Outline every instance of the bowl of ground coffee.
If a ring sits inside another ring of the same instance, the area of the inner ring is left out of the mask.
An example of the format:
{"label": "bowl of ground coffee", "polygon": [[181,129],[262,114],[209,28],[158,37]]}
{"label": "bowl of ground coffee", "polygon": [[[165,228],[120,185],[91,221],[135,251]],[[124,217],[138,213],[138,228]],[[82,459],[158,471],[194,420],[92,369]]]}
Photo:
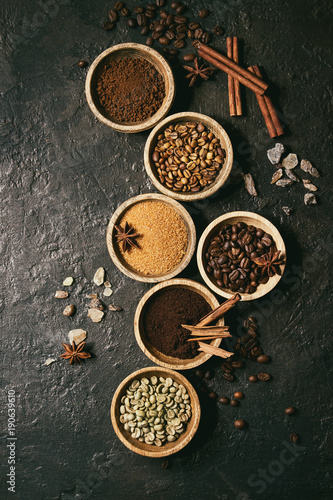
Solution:
{"label": "bowl of ground coffee", "polygon": [[144,45],[135,43],[125,43],[111,47],[99,55],[92,64],[87,75],[85,88],[87,101],[92,112],[101,122],[118,131],[126,133],[134,133],[143,131],[153,127],[166,116],[173,102],[175,93],[175,86],[172,71],[166,59],[153,49]]}
{"label": "bowl of ground coffee", "polygon": [[[172,279],[156,285],[143,296],[137,307],[134,320],[134,326],[135,336],[140,348],[150,360],[163,367],[178,370],[191,369],[202,364],[212,356],[198,350],[199,346],[189,330],[181,325],[195,325],[212,310],[219,306],[219,302],[207,288],[194,281],[186,279]],[[210,341],[212,346],[219,347],[221,338]],[[224,317],[217,322],[218,326],[224,326]]]}

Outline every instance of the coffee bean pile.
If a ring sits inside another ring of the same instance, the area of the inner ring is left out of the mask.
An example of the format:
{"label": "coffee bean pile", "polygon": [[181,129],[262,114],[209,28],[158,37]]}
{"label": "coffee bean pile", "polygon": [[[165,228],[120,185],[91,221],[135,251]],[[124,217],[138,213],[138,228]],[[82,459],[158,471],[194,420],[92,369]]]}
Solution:
{"label": "coffee bean pile", "polygon": [[225,288],[234,292],[250,294],[254,293],[259,285],[267,283],[269,279],[269,275],[262,270],[265,269],[252,260],[275,251],[275,244],[272,236],[264,231],[263,229],[254,227],[243,222],[239,222],[235,224],[228,225],[223,228],[216,234],[211,237],[205,256],[206,264],[206,271],[215,281],[217,286],[221,288]]}

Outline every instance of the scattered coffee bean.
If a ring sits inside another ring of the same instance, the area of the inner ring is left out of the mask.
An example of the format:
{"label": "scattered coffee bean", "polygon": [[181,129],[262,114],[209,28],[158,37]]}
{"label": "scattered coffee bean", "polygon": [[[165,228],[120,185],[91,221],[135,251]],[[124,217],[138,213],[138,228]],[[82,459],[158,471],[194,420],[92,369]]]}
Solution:
{"label": "scattered coffee bean", "polygon": [[268,373],[260,372],[257,376],[260,381],[267,381],[271,379],[271,377]]}
{"label": "scattered coffee bean", "polygon": [[233,368],[242,368],[244,364],[242,361],[234,361],[231,363],[232,367]]}
{"label": "scattered coffee bean", "polygon": [[258,381],[258,377],[256,375],[253,375],[249,376],[249,381],[252,383],[256,383]]}
{"label": "scattered coffee bean", "polygon": [[214,401],[217,397],[217,393],[213,391],[208,394],[209,398],[213,399]]}
{"label": "scattered coffee bean", "polygon": [[186,43],[185,41],[181,39],[176,39],[178,40],[175,40],[174,44],[175,48],[180,49],[184,47],[185,47]]}
{"label": "scattered coffee bean", "polygon": [[258,363],[265,364],[269,362],[270,360],[269,356],[263,354],[259,356],[258,356],[256,360]]}
{"label": "scattered coffee bean", "polygon": [[227,397],[220,397],[219,400],[220,403],[224,405],[228,405],[230,401],[231,400]]}
{"label": "scattered coffee bean", "polygon": [[83,68],[85,68],[88,64],[85,60],[81,60],[77,63],[78,67]]}
{"label": "scattered coffee bean", "polygon": [[108,21],[103,24],[103,29],[107,31],[109,31],[113,29],[114,27],[114,23]]}
{"label": "scattered coffee bean", "polygon": [[217,25],[217,27],[216,25],[213,29],[213,33],[216,35],[223,35],[224,33],[224,29],[221,27]]}
{"label": "scattered coffee bean", "polygon": [[205,372],[204,377],[207,380],[211,380],[214,376],[214,372],[213,370],[209,370]]}
{"label": "scattered coffee bean", "polygon": [[199,11],[199,15],[201,18],[205,18],[209,16],[210,12],[208,9],[203,9]]}
{"label": "scattered coffee bean", "polygon": [[295,411],[296,411],[294,407],[288,407],[287,409],[286,407],[285,414],[287,415],[291,415],[295,413]]}
{"label": "scattered coffee bean", "polygon": [[72,304],[68,305],[67,305],[63,311],[63,315],[68,317],[73,315],[75,311],[75,306]]}
{"label": "scattered coffee bean", "polygon": [[146,25],[142,27],[141,30],[141,35],[145,36],[149,33],[150,29],[147,25]]}
{"label": "scattered coffee bean", "polygon": [[208,32],[204,32],[201,38],[201,40],[204,44],[208,44],[210,42],[211,38],[210,34]]}
{"label": "scattered coffee bean", "polygon": [[291,433],[289,437],[289,440],[293,443],[297,443],[299,439],[299,436],[295,433]]}
{"label": "scattered coffee bean", "polygon": [[228,362],[224,362],[222,365],[222,370],[226,373],[231,373],[233,370],[232,364]]}
{"label": "scattered coffee bean", "polygon": [[123,7],[120,12],[122,13],[120,14],[124,17],[128,17],[130,14],[130,12],[128,8],[127,7]]}
{"label": "scattered coffee bean", "polygon": [[151,46],[153,45],[154,41],[155,40],[151,37],[148,37],[146,41],[146,45]]}
{"label": "scattered coffee bean", "polygon": [[134,8],[134,12],[137,14],[143,13],[144,12],[144,8],[140,6],[138,6]]}
{"label": "scattered coffee bean", "polygon": [[173,1],[171,4],[171,8],[175,10],[181,5],[181,3],[177,1]]}
{"label": "scattered coffee bean", "polygon": [[233,382],[234,380],[234,376],[230,373],[224,373],[223,376],[223,378],[230,382]]}
{"label": "scattered coffee bean", "polygon": [[200,378],[201,379],[203,378],[204,374],[202,370],[198,369],[194,371],[196,372],[195,373],[196,377]]}
{"label": "scattered coffee bean", "polygon": [[132,18],[129,18],[127,21],[127,23],[128,27],[132,29],[136,28],[137,24],[137,23],[136,19]]}
{"label": "scattered coffee bean", "polygon": [[244,394],[242,392],[238,391],[234,393],[234,398],[238,399],[242,399],[244,396]]}
{"label": "scattered coffee bean", "polygon": [[115,22],[117,20],[118,16],[116,11],[112,9],[110,10],[108,15],[111,22]]}
{"label": "scattered coffee bean", "polygon": [[161,464],[162,469],[168,469],[170,466],[170,462],[167,458],[166,460],[163,460]]}
{"label": "scattered coffee bean", "polygon": [[119,11],[120,11],[124,6],[123,2],[116,2],[114,8],[114,10]]}
{"label": "scattered coffee bean", "polygon": [[178,8],[177,6],[176,13],[179,15],[183,14],[186,10],[186,9],[185,5],[180,5]]}
{"label": "scattered coffee bean", "polygon": [[159,38],[159,42],[163,45],[169,45],[170,41],[166,36],[162,36],[160,37]]}
{"label": "scattered coffee bean", "polygon": [[246,422],[244,420],[240,419],[239,419],[235,421],[234,424],[237,429],[242,429],[246,426]]}
{"label": "scattered coffee bean", "polygon": [[239,405],[239,401],[236,399],[231,399],[230,401],[230,405],[233,406],[234,406],[234,407]]}
{"label": "scattered coffee bean", "polygon": [[159,7],[163,7],[165,3],[165,0],[156,0],[156,6]]}

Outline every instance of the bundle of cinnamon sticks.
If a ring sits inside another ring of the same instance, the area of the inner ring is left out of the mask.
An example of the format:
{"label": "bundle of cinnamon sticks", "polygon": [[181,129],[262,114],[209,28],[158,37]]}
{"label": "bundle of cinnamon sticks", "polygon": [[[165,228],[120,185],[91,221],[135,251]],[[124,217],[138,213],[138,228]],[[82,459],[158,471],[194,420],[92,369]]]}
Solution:
{"label": "bundle of cinnamon sticks", "polygon": [[264,95],[268,86],[263,80],[262,76],[258,67],[254,66],[247,69],[242,68],[239,64],[238,47],[238,37],[227,37],[227,57],[218,52],[205,44],[197,42],[196,46],[199,56],[211,64],[228,74],[229,105],[230,111],[230,116],[242,116],[242,111],[240,89],[240,83],[249,88],[255,92],[262,113],[269,133],[271,138],[279,136],[283,134],[283,128],[271,100],[268,96]]}

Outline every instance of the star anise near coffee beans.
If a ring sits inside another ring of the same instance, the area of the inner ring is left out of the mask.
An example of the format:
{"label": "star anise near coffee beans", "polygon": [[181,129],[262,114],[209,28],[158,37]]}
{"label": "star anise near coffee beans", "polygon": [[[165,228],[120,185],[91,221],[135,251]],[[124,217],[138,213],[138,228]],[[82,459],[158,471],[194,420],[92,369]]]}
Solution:
{"label": "star anise near coffee beans", "polygon": [[68,359],[70,360],[70,364],[76,363],[80,363],[83,359],[89,358],[92,356],[90,354],[84,351],[83,352],[84,345],[85,347],[85,342],[83,341],[76,346],[75,342],[73,341],[71,346],[70,344],[62,343],[62,345],[65,350],[65,351],[60,357],[64,359]]}
{"label": "star anise near coffee beans", "polygon": [[205,66],[203,63],[199,68],[198,58],[196,57],[194,60],[194,68],[190,66],[184,65],[183,66],[183,67],[188,73],[185,78],[191,78],[190,80],[189,87],[193,86],[197,78],[200,77],[205,80],[207,80],[214,70],[215,69],[209,66]]}
{"label": "star anise near coffee beans", "polygon": [[272,251],[259,257],[253,259],[253,262],[258,265],[261,269],[262,276],[266,274],[270,277],[274,276],[276,274],[281,275],[280,265],[285,263],[282,258],[279,261],[280,251],[272,252]]}
{"label": "star anise near coffee beans", "polygon": [[131,248],[129,247],[138,248],[139,248],[139,246],[135,240],[139,235],[140,237],[139,233],[136,233],[134,227],[132,226],[126,221],[124,227],[116,225],[115,226],[115,227],[117,231],[116,237],[117,239],[117,243],[121,243],[123,252],[125,252]]}

